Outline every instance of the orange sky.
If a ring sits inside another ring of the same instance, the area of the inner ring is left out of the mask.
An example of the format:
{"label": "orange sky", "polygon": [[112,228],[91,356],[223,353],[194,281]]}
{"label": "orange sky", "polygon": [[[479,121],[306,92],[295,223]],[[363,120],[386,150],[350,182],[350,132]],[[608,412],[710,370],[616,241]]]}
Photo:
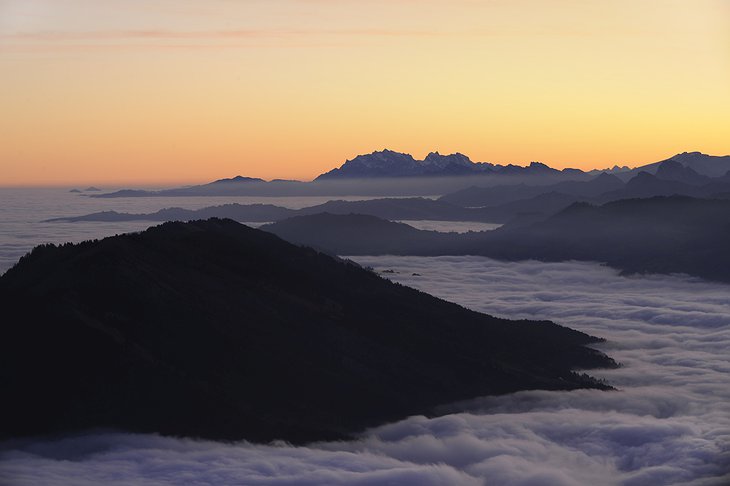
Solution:
{"label": "orange sky", "polygon": [[65,184],[170,184],[205,181],[239,174],[258,177],[310,179],[360,153],[388,148],[423,157],[430,151],[466,153],[475,161],[524,164],[536,159],[555,167],[589,168],[650,163],[679,152],[697,150],[716,155],[730,154],[730,0],[451,0],[105,0],[0,0],[0,185]]}

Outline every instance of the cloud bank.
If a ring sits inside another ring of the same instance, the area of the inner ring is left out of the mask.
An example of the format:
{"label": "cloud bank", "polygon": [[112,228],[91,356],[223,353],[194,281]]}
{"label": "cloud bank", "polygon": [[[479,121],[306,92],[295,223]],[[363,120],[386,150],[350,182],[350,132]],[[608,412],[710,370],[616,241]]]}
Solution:
{"label": "cloud bank", "polygon": [[730,484],[730,303],[729,286],[682,277],[619,277],[613,270],[590,263],[506,263],[478,257],[358,257],[354,260],[379,270],[394,269],[391,278],[479,311],[510,318],[546,318],[608,339],[601,347],[624,365],[621,369],[592,372],[618,387],[619,391],[523,392],[499,397],[483,397],[443,408],[444,415],[434,418],[418,416],[367,431],[357,441],[320,443],[308,446],[232,444],[103,432],[57,439],[12,441],[0,444],[0,483],[13,485],[46,484],[168,485],[173,484],[278,484],[563,485]]}

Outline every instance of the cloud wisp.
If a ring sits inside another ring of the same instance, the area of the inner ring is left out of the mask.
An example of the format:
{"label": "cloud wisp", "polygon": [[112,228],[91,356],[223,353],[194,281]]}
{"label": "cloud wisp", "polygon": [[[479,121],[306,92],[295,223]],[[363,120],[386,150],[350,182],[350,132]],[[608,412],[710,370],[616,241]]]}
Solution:
{"label": "cloud wisp", "polygon": [[624,365],[621,369],[593,372],[619,388],[613,392],[582,390],[567,392],[528,391],[499,397],[483,397],[443,408],[444,415],[433,418],[418,416],[367,431],[356,441],[312,444],[308,446],[228,444],[151,436],[100,432],[60,439],[11,441],[0,445],[0,481],[4,484],[67,484],[71,477],[75,484],[279,484],[400,484],[630,485],[658,484],[721,485],[730,482],[730,345],[730,305],[727,286],[683,277],[621,277],[609,268],[582,262],[549,263],[529,262],[508,263],[477,257],[358,257],[354,260],[379,270],[393,269],[392,279],[480,311],[511,318],[546,318],[608,339],[601,347]]}

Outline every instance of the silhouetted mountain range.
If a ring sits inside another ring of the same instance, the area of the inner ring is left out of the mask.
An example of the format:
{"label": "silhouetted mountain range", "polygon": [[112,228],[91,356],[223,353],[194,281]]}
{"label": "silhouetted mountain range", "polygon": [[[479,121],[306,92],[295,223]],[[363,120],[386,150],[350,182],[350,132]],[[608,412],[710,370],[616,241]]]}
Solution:
{"label": "silhouetted mountain range", "polygon": [[231,219],[241,222],[269,222],[296,216],[298,211],[282,207],[268,204],[257,204],[243,205],[234,203],[224,205],[214,206],[193,210],[181,208],[167,208],[151,213],[121,213],[114,211],[105,211],[72,217],[55,218],[47,220],[47,222],[64,221],[70,222],[89,221],[117,222],[122,221],[153,221],[157,222],[174,221],[184,221],[214,217]]}
{"label": "silhouetted mountain range", "polygon": [[[587,174],[579,169],[569,169],[557,170],[539,162],[532,162],[528,166],[504,165],[480,162],[473,162],[465,155],[459,153],[444,155],[432,151],[424,160],[416,160],[409,154],[386,150],[358,156],[347,161],[341,166],[318,176],[316,180],[325,180],[343,178],[377,178],[470,175],[488,174],[493,175],[530,175],[557,176],[561,174],[573,175],[579,180]],[[665,160],[632,169],[615,167],[608,171],[627,180],[643,170],[655,174],[659,167],[666,162],[674,163],[693,172],[708,177],[719,177],[730,171],[730,156],[717,157],[695,152],[685,152]]]}
{"label": "silhouetted mountain range", "polygon": [[713,156],[697,152],[684,152],[661,161],[654,163],[638,167],[629,171],[623,172],[616,175],[626,179],[630,178],[643,171],[655,174],[661,164],[667,162],[677,162],[684,167],[691,169],[701,175],[709,177],[720,177],[726,174],[730,171],[730,156]]}
{"label": "silhouetted mountain range", "polygon": [[498,211],[488,211],[460,207],[444,202],[421,198],[385,198],[372,200],[352,201],[334,200],[321,204],[296,210],[265,204],[253,204],[249,205],[231,204],[210,207],[194,210],[179,208],[166,208],[153,213],[135,214],[107,211],[72,217],[55,218],[46,221],[105,221],[109,222],[141,220],[154,221],[192,220],[212,217],[229,218],[241,222],[268,222],[277,221],[295,216],[316,214],[326,212],[334,214],[367,214],[386,219],[401,220],[475,221],[490,222]]}
{"label": "silhouetted mountain range", "polygon": [[730,175],[713,178],[704,176],[672,159],[656,166],[656,175],[642,171],[625,183],[614,175],[603,173],[587,181],[567,181],[541,186],[521,184],[490,187],[472,187],[445,195],[435,201],[427,198],[389,198],[359,201],[333,201],[297,210],[272,205],[258,204],[247,205],[231,204],[193,210],[170,208],[147,214],[131,214],[109,211],[73,217],[56,218],[48,221],[120,221],[143,220],[155,221],[188,220],[215,217],[229,218],[243,222],[273,222],[296,216],[326,212],[334,214],[366,214],[392,220],[475,221],[479,222],[502,223],[528,219],[533,220],[544,219],[577,202],[603,203],[617,200],[661,196],[684,195],[703,198],[717,198],[730,192]]}
{"label": "silhouetted mountain range", "polygon": [[485,241],[481,254],[508,259],[524,259],[531,258],[554,261],[573,259],[599,261],[628,273],[684,273],[714,280],[730,282],[730,254],[726,251],[730,246],[730,201],[698,199],[680,196],[615,201],[599,206],[577,203],[547,220],[520,227],[508,228],[503,232],[496,231]]}
{"label": "silhouetted mountain range", "polygon": [[424,255],[483,255],[495,258],[513,260],[533,259],[551,261],[574,260],[599,261],[629,273],[684,273],[714,280],[730,282],[730,200],[712,200],[674,196],[614,201],[598,207],[585,203],[575,203],[548,219],[508,224],[494,231],[462,234],[440,234],[404,228],[396,223],[368,220],[366,225],[357,215],[320,215],[286,220],[263,228],[298,244],[313,244],[327,251],[342,255],[373,254]]}
{"label": "silhouetted mountain range", "polygon": [[69,190],[69,192],[74,193],[93,192],[99,192],[102,190],[94,186],[90,186],[83,190],[81,190],[76,188]]}
{"label": "silhouetted mountain range", "polygon": [[424,160],[416,160],[409,154],[387,150],[377,151],[370,154],[360,155],[351,160],[346,161],[342,166],[320,175],[315,180],[328,180],[342,178],[382,178],[405,177],[434,176],[458,176],[480,174],[500,174],[509,175],[546,174],[557,175],[559,171],[538,162],[533,162],[527,167],[511,165],[504,166],[480,162],[473,162],[465,155],[458,153],[447,155],[442,155],[437,152],[429,153]]}
{"label": "silhouetted mountain range", "polygon": [[480,314],[384,279],[360,267],[227,220],[214,219],[189,223],[168,223],[140,232],[76,244],[39,246],[0,278],[0,304],[3,308],[0,372],[3,395],[0,434],[5,437],[114,426],[125,430],[232,439],[305,441],[346,436],[365,427],[431,410],[434,406],[470,397],[528,389],[568,389],[606,386],[571,369],[616,365],[603,354],[583,346],[598,339],[549,322],[509,321]]}
{"label": "silhouetted mountain range", "polygon": [[[443,156],[437,152],[430,153],[423,161],[414,159],[411,155],[390,150],[385,150],[359,156],[347,161],[341,166],[318,176],[313,182],[304,182],[278,179],[267,182],[261,179],[239,176],[200,185],[155,191],[125,189],[110,193],[89,196],[106,198],[125,197],[226,196],[330,196],[359,195],[368,196],[441,195],[475,186],[487,187],[528,183],[532,186],[541,186],[568,181],[586,181],[598,175],[601,171],[584,171],[577,169],[557,170],[538,162],[533,162],[525,167],[513,165],[501,165],[482,162],[472,162],[467,156],[457,153]],[[630,170],[616,167],[607,171],[625,181],[643,171],[654,174],[662,162],[676,162],[702,176],[717,177],[725,175],[730,169],[730,156],[718,157],[693,152],[676,155],[670,159]],[[553,187],[552,191],[570,194],[574,191]],[[534,193],[526,197],[539,195]]]}
{"label": "silhouetted mountain range", "polygon": [[447,202],[421,198],[390,198],[356,201],[333,200],[322,204],[296,210],[265,204],[253,204],[249,205],[231,204],[210,207],[194,210],[179,208],[167,208],[151,213],[134,214],[106,211],[77,216],[50,219],[45,222],[69,222],[92,221],[114,222],[127,221],[186,221],[211,217],[228,218],[241,222],[274,222],[293,217],[323,213],[340,214],[363,214],[391,220],[469,221],[474,222],[504,223],[526,215],[544,218],[583,198],[550,191],[531,198],[511,202],[487,208],[466,208],[454,205]]}

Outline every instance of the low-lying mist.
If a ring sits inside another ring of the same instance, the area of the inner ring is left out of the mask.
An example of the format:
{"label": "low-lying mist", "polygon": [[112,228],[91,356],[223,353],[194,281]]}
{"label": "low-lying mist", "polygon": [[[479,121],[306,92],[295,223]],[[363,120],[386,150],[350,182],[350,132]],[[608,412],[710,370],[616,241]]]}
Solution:
{"label": "low-lying mist", "polygon": [[680,276],[621,277],[611,269],[590,263],[501,262],[479,257],[355,257],[355,261],[379,271],[393,270],[389,278],[474,309],[502,317],[548,319],[608,339],[600,348],[624,365],[620,369],[590,371],[614,384],[618,391],[526,392],[497,397],[485,397],[445,407],[443,416],[432,418],[418,416],[370,430],[357,441],[320,443],[307,446],[234,444],[105,432],[56,439],[11,441],[0,445],[0,483],[13,485],[60,484],[162,485],[177,484],[412,484],[624,485],[669,484],[718,485],[730,483],[730,300],[728,286]]}

